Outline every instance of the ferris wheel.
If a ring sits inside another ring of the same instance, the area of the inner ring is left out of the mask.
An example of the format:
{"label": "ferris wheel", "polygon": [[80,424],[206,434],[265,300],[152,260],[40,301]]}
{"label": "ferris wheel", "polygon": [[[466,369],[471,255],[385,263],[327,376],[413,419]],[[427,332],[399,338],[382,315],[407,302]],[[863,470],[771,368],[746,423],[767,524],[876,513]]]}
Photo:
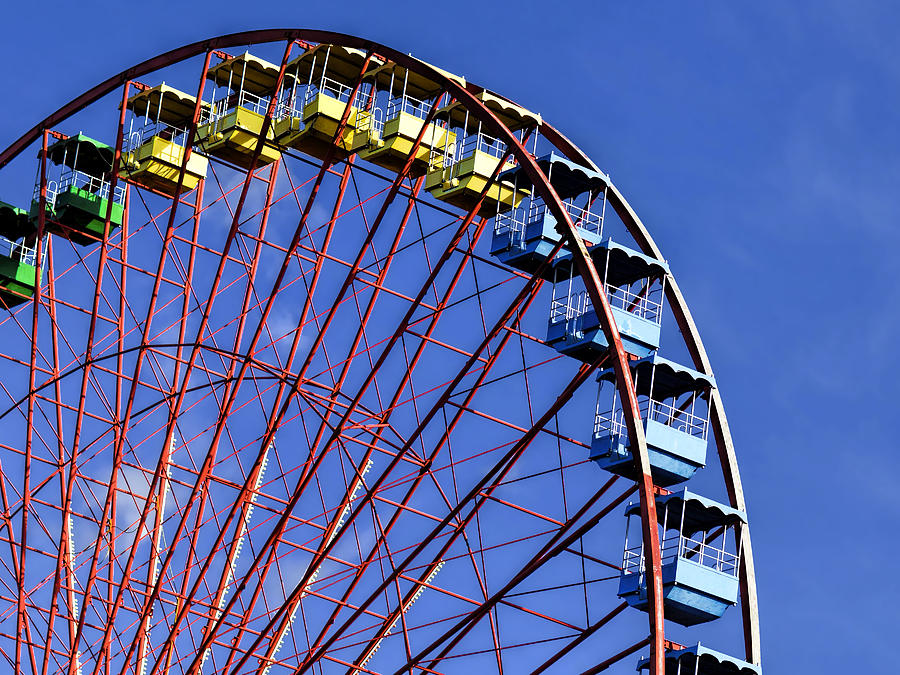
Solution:
{"label": "ferris wheel", "polygon": [[4,670],[32,673],[600,673],[761,673],[753,552],[736,456],[713,370],[669,264],[610,176],[537,113],[448,71],[366,39],[322,31],[270,29],[223,36],[176,49],[124,71],[60,108],[0,154],[0,172],[30,181],[0,204],[0,661]]}

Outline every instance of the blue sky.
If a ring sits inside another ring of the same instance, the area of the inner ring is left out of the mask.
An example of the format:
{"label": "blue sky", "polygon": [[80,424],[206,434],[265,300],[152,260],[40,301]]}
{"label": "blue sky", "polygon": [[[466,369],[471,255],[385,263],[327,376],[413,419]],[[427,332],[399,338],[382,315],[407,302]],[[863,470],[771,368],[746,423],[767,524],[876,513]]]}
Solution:
{"label": "blue sky", "polygon": [[900,467],[890,430],[900,392],[896,383],[900,285],[895,260],[900,238],[897,186],[900,181],[900,60],[895,45],[900,8],[875,0],[731,3],[717,1],[677,3],[489,3],[482,2],[420,3],[296,3],[252,12],[253,3],[101,3],[20,3],[5,12],[4,104],[0,110],[0,145],[4,146],[61,104],[126,66],[187,42],[222,33],[273,26],[324,28],[367,36],[461,74],[536,110],[588,152],[622,189],[658,241],[686,295],[713,362],[737,444],[751,519],[760,593],[765,664],[767,673],[883,672],[884,648],[898,624],[896,566],[900,547],[894,534],[900,521],[896,484]]}

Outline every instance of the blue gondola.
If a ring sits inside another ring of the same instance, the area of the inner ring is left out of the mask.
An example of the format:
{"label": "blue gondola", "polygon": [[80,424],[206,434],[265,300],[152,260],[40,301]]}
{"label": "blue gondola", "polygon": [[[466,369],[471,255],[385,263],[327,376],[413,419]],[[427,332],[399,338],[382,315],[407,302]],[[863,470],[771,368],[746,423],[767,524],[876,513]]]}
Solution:
{"label": "blue gondola", "polygon": [[[667,650],[665,657],[665,675],[761,675],[761,667],[708,648],[698,643],[694,646]],[[650,668],[650,658],[642,658],[639,662],[637,668],[638,672]]]}
{"label": "blue gondola", "polygon": [[[531,274],[550,254],[561,238],[556,229],[557,221],[547,208],[542,198],[536,194],[533,185],[524,169],[519,166],[501,174],[500,181],[514,184],[517,189],[530,190],[529,197],[514,209],[497,213],[495,218],[491,253],[505,264]],[[609,183],[609,176],[579,165],[552,152],[536,160],[559,196],[581,236],[589,247],[599,243],[602,238],[603,219],[605,212],[605,193]]]}
{"label": "blue gondola", "polygon": [[[708,396],[715,383],[714,378],[654,354],[631,362],[631,369],[647,443],[652,475],[655,485],[668,486],[685,481],[705,465],[708,433]],[[591,458],[607,471],[633,479],[637,478],[622,407],[615,384],[615,376],[611,367],[598,375],[600,386],[591,446]]]}
{"label": "blue gondola", "polygon": [[[721,617],[728,607],[736,604],[739,590],[738,573],[740,561],[740,526],[748,521],[743,512],[685,490],[656,497],[657,514],[662,532],[661,549],[664,607],[665,618],[685,626],[707,622]],[[649,608],[643,543],[629,547],[629,533],[632,523],[631,517],[636,516],[638,534],[637,541],[642,541],[639,532],[641,516],[639,503],[631,503],[626,510],[628,521],[624,554],[618,594],[632,606],[645,611]]]}
{"label": "blue gondola", "polygon": [[[628,353],[641,357],[649,355],[659,347],[665,277],[669,271],[666,263],[650,257],[607,238],[589,249],[592,259],[603,284],[624,348]],[[547,343],[562,353],[586,362],[592,362],[609,348],[600,326],[600,321],[577,270],[571,252],[556,256],[552,272],[553,288],[547,337]]]}

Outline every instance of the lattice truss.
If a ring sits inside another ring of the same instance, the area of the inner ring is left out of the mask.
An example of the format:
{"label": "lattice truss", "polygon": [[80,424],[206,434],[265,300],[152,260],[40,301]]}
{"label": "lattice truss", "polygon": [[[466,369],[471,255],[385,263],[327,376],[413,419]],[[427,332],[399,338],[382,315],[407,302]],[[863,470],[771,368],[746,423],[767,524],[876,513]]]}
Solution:
{"label": "lattice truss", "polygon": [[[493,174],[470,209],[436,199],[424,171],[415,177],[327,147],[321,157],[252,137],[250,170],[199,145],[193,151],[209,161],[205,177],[175,198],[120,173],[106,195],[122,191],[123,222],[89,245],[54,230],[33,253],[40,276],[33,299],[0,314],[0,662],[33,673],[221,673],[541,672],[565,656],[568,669],[604,668],[648,646],[646,613],[630,611],[616,592],[622,569],[622,511],[639,490],[635,481],[604,471],[588,458],[597,407],[596,375],[612,357],[571,358],[547,344],[551,304],[569,322],[572,303],[552,295],[548,262],[532,274],[503,264],[492,254],[491,238],[502,219],[480,207],[512,151],[485,139],[478,125],[478,151],[493,158]],[[98,102],[106,112],[87,119],[115,148],[115,162],[125,162],[127,89],[131,81]],[[370,55],[335,95],[342,101],[335,148],[369,67],[379,66]],[[603,220],[606,192],[593,191],[587,204],[568,213],[626,237],[615,213]],[[59,187],[48,178],[48,129],[39,163],[34,213]],[[648,305],[648,282],[618,289],[624,312]],[[543,145],[538,120],[517,128],[517,138],[536,155]],[[430,121],[452,98],[443,90],[414,115]],[[199,106],[182,142],[189,148],[198,125],[217,111]],[[259,99],[261,115],[278,116],[282,102]],[[178,66],[196,81],[200,57]],[[443,122],[448,128],[461,113],[451,107]],[[662,299],[653,304],[658,339]],[[47,233],[51,216],[40,216],[38,232]],[[547,261],[564,248],[558,234]],[[531,215],[542,206],[531,187]],[[274,153],[261,165],[264,146]]]}

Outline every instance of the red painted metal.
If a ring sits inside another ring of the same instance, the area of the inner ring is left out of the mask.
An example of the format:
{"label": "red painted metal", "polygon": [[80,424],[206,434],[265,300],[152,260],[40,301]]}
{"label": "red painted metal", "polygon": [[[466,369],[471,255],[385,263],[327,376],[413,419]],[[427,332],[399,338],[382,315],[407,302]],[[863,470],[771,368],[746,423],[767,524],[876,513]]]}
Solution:
{"label": "red painted metal", "polygon": [[[228,251],[237,234],[243,205],[247,197],[254,170],[259,159],[271,122],[276,102],[274,98],[270,101],[256,144],[248,172],[244,181],[222,257],[215,275],[210,297],[215,295],[224,270]],[[107,622],[103,640],[109,640],[115,614],[121,604],[130,576],[140,538],[140,532],[149,513],[150,501],[145,499],[145,505],[140,518],[137,532],[129,554],[129,559],[111,613],[112,618]],[[188,361],[182,384],[166,429],[165,443],[171,444],[175,425],[194,363],[200,350],[195,346]],[[184,179],[185,169],[190,153],[192,135],[196,132],[197,123],[209,61],[209,55],[201,72],[193,121],[186,144],[185,157],[179,177],[179,186],[175,191],[176,195],[180,193],[180,183]],[[183,513],[175,538],[179,538],[187,522],[187,517],[192,505],[198,498],[215,454],[209,452],[200,471],[189,501],[183,508]],[[172,559],[170,552],[163,560],[159,577],[151,593],[144,602],[141,617],[147,617],[159,592],[161,582]],[[156,489],[166,468],[163,462],[167,449],[164,445],[150,488],[151,492]],[[198,346],[208,322],[212,303],[207,302],[197,333]],[[276,83],[276,91],[280,88],[289,56],[291,44],[287,44]],[[124,660],[128,662],[139,644],[133,639]],[[170,223],[174,221],[175,209],[173,204],[170,214]],[[198,510],[198,520],[204,503],[200,499]],[[210,448],[215,448],[219,431]],[[228,401],[233,401],[233,396],[228,396]]]}
{"label": "red painted metal", "polygon": [[[360,317],[360,327],[355,336],[346,359],[332,391],[335,393],[340,390],[346,378],[351,363],[351,359],[364,335],[364,331],[375,305],[381,286],[376,284],[376,292],[371,296],[364,315]],[[403,232],[410,217],[415,203],[415,199],[410,199],[403,217],[401,219],[388,256],[388,260],[379,272],[378,279],[382,282],[390,267],[391,256],[395,253]],[[311,447],[317,447],[326,429],[326,418],[335,412],[336,401],[332,398],[327,401],[326,411]],[[341,502],[335,510],[335,519],[331,520],[322,540],[327,540],[334,532],[337,526],[337,517],[349,504],[350,493],[348,489],[346,498]],[[365,466],[370,459],[375,446],[371,445],[360,462],[360,466]],[[248,613],[255,604],[261,587],[257,587],[248,609]],[[393,185],[399,189],[400,181],[407,173],[402,169]],[[382,222],[385,210],[383,206],[374,224],[376,226]],[[263,566],[265,575],[271,567],[271,557]],[[413,192],[417,194],[424,179],[419,179]],[[263,658],[270,659],[273,647],[271,644]],[[352,267],[358,270],[358,264]],[[288,611],[293,612],[293,606]],[[207,626],[210,631],[212,626]]]}
{"label": "red painted metal", "polygon": [[[556,414],[592,371],[592,367],[582,366],[577,375],[538,422],[513,447],[470,491],[466,498],[445,517],[423,542],[417,546],[377,589],[354,613],[346,623],[327,640],[301,666],[298,672],[303,672],[321,656],[327,648],[366,606],[372,602],[379,592],[385,588],[391,578],[407,567],[414,559],[461,511],[463,506],[478,495],[490,484],[496,486],[512,467],[516,460],[527,447],[544,425]],[[473,509],[454,531],[457,536],[478,509]],[[451,537],[446,541],[435,558],[439,559],[449,548],[455,537]],[[483,497],[478,504],[486,501]]]}
{"label": "red painted metal", "polygon": [[[445,659],[477,654],[456,648],[487,616],[493,668],[508,671],[500,608],[522,612],[570,632],[535,672],[542,672],[570,654],[625,609],[623,604],[582,626],[511,599],[517,586],[555,557],[572,556],[611,568],[617,567],[573,545],[631,491],[589,516],[612,482],[560,516],[497,494],[536,438],[583,445],[548,426],[593,369],[587,364],[558,385],[562,392],[538,418],[532,392],[540,383],[540,369],[565,363],[561,357],[528,363],[525,345],[537,342],[519,322],[537,296],[545,263],[534,275],[509,274],[514,286],[481,287],[477,270],[497,264],[474,253],[486,223],[476,217],[482,199],[462,218],[419,198],[422,182],[405,179],[426,128],[424,124],[404,167],[385,190],[361,195],[358,180],[380,174],[346,160],[340,172],[331,165],[337,139],[350,120],[346,105],[331,150],[312,177],[295,185],[288,164],[303,165],[291,152],[267,169],[255,170],[277,102],[271,97],[251,166],[237,188],[219,180],[214,160],[206,187],[214,196],[204,205],[202,182],[192,202],[171,197],[163,229],[141,190],[131,187],[119,245],[109,243],[111,201],[102,245],[57,274],[50,254],[46,301],[36,288],[30,334],[13,312],[8,323],[30,339],[31,357],[6,356],[29,373],[28,392],[6,392],[26,406],[23,489],[9,500],[5,479],[0,485],[11,559],[18,627],[11,665],[21,669],[26,645],[33,672],[76,667],[76,652],[91,654],[93,674],[153,662],[150,671],[200,671],[207,648],[226,655],[225,670],[261,672],[272,663],[298,612],[289,647],[299,673],[327,660],[357,673],[386,638],[406,655],[403,671],[435,672]],[[0,153],[3,167],[47,130],[122,84],[126,100],[130,82],[169,64],[206,54],[178,183],[184,179],[211,56],[229,57],[223,49],[250,42],[285,41],[276,89],[280,90],[292,46],[326,42],[362,49],[366,60],[348,100],[353,101],[376,54],[429,77],[508,147],[556,218],[563,242],[572,250],[607,339],[635,455],[649,572],[650,637],[607,658],[587,672],[599,672],[649,644],[652,674],[662,674],[665,646],[660,559],[653,486],[630,370],[601,282],[569,215],[521,141],[477,97],[479,86],[465,86],[412,57],[362,39],[323,31],[275,30],[240,33],[189,45],[139,64],[77,98]],[[504,546],[533,540],[538,551],[488,591],[486,555],[492,550],[481,524],[492,508],[539,523],[529,535],[505,539]],[[481,408],[474,397],[490,385],[513,337],[519,338],[520,368],[498,377],[522,377],[528,422]],[[466,604],[423,648],[417,631],[431,624],[408,621],[406,611],[425,588]],[[515,443],[468,456],[451,447],[457,430],[476,419],[519,434]],[[307,459],[286,470],[283,451],[275,453],[276,477],[256,491],[265,453],[283,426],[303,431],[310,449]],[[272,331],[275,299],[302,292],[300,316],[289,340]],[[430,579],[445,561],[466,563],[478,591],[463,594]],[[66,518],[71,514],[99,529],[89,555],[68,554]],[[269,216],[294,201],[300,218],[289,245],[268,240]],[[60,542],[51,576],[35,586],[25,564],[44,554],[32,541],[39,536]],[[215,410],[203,427],[181,434],[184,449],[201,442],[209,448],[179,461],[168,450],[184,420],[198,419],[205,404]],[[59,289],[59,280],[74,272],[85,272],[94,290],[90,313]],[[407,238],[411,223],[421,228],[422,209],[447,220],[449,239]],[[467,307],[476,344],[459,342],[441,331],[457,307]],[[29,615],[44,618],[29,596],[47,584],[52,590],[42,644],[33,640]],[[424,271],[409,285],[390,275],[411,246],[421,250]],[[127,245],[155,231],[163,243],[155,273]],[[327,179],[341,178],[331,215],[322,225],[311,221]],[[61,325],[74,313],[90,321],[85,347],[71,346]],[[341,227],[354,216],[366,232],[355,256],[342,250]],[[405,517],[425,518],[430,530],[419,542],[397,546]],[[84,599],[78,619],[67,614],[68,641],[55,628],[61,597]],[[209,213],[223,206],[232,222],[223,242],[208,236]],[[59,480],[61,526],[48,527],[41,512],[55,506],[41,493]],[[132,278],[153,279],[145,318],[138,320]],[[169,521],[148,496],[164,492],[169,468],[176,510]],[[473,458],[493,463],[472,487],[455,485]],[[494,323],[482,300],[503,290],[516,295]],[[322,473],[336,464],[343,473],[344,492],[336,498],[323,489]],[[378,332],[379,309],[398,302],[396,330],[386,336]],[[201,261],[211,257],[216,267],[206,299],[197,297]],[[456,360],[440,382],[427,381],[436,351]],[[252,562],[229,580],[244,535],[253,546]],[[266,183],[264,205],[250,217],[244,211],[256,181]],[[548,124],[539,130],[568,155],[588,161]],[[359,321],[345,341],[338,343],[339,317],[354,309]],[[118,525],[120,499],[131,499],[139,513],[128,527]],[[305,571],[287,575],[283,567],[294,550],[310,557]],[[109,480],[94,478],[90,468],[105,454],[113,459]],[[180,235],[176,206],[190,206],[191,237]],[[247,440],[236,425],[255,416],[262,435]],[[387,458],[387,468],[361,484],[368,460]],[[56,427],[37,432],[33,422],[50,405]],[[66,377],[82,377],[78,401],[65,400]],[[168,549],[145,555],[142,545],[166,532]],[[334,298],[316,292],[333,282],[332,265],[342,269]],[[305,607],[317,602],[331,607],[308,625]],[[125,105],[121,108],[114,163],[121,161]],[[431,510],[417,507],[416,500],[430,488],[438,497]],[[239,293],[229,322],[213,312]],[[128,227],[139,204],[148,212],[146,226]],[[135,469],[148,479],[147,493],[127,482]],[[558,473],[565,496],[565,472],[574,466],[560,451]],[[70,414],[76,418],[71,454],[63,430]],[[281,583],[285,600],[271,607],[271,583]],[[50,318],[49,337],[38,336],[38,324],[44,310]],[[153,647],[151,625],[166,629],[162,643]],[[389,210],[398,195],[407,201],[399,218]],[[380,196],[379,213],[370,221],[365,206]],[[16,512],[23,518],[17,543],[10,525]],[[360,541],[369,517],[375,542]],[[269,252],[281,260],[280,269],[261,262]],[[325,562],[338,570],[313,582]],[[276,271],[268,295],[256,287]],[[238,479],[218,469],[239,462]],[[259,493],[253,524],[248,524],[252,495]],[[322,501],[319,514],[308,510],[316,491]],[[241,227],[253,217],[260,218],[255,234]],[[285,195],[276,188],[279,174],[291,184]],[[436,97],[425,121],[433,121],[442,95]],[[753,618],[745,607],[745,634],[752,634]],[[357,203],[343,212],[342,202],[355,192]],[[46,198],[46,167],[41,172],[41,200]],[[29,516],[40,532],[27,539]],[[86,269],[90,255],[97,255],[96,273]],[[139,458],[152,445],[153,464]],[[51,357],[41,352],[41,340],[50,342]],[[743,595],[754,593],[743,574]],[[235,497],[217,504],[216,492]],[[7,596],[0,569],[0,600]],[[453,475],[452,491],[440,478]],[[163,289],[181,289],[171,300]]]}
{"label": "red painted metal", "polygon": [[[307,215],[311,210],[313,202],[318,192],[318,188],[321,184],[322,179],[331,163],[330,158],[326,157],[319,172],[301,221],[296,231],[292,245],[288,248],[291,252],[297,248],[301,234],[306,222]],[[261,333],[266,318],[271,310],[273,300],[284,277],[290,257],[285,257],[283,265],[275,282],[273,290],[266,303],[266,307],[263,313],[263,318],[259,321],[259,326],[251,341],[248,352],[252,353]],[[234,517],[236,510],[233,508],[219,534],[214,549],[220,547],[228,524]],[[267,433],[267,438],[263,444],[253,469],[256,471],[258,464],[261,460],[265,449],[272,440],[273,433]],[[200,653],[192,668],[199,667],[202,655],[212,638],[212,631],[204,639],[205,646],[201,646]],[[349,114],[349,105],[344,112],[336,133],[335,139],[339,138],[342,130],[346,124]],[[221,432],[230,402],[226,404],[225,412],[220,416],[220,420],[216,427],[217,436]],[[242,381],[250,361],[245,360],[237,377],[238,384]],[[246,493],[250,488],[249,475],[244,484],[239,502],[235,506],[239,505],[240,501],[246,498]],[[289,43],[282,65],[279,80],[283,73],[290,47]],[[365,65],[359,79],[350,98],[352,101],[365,70]],[[266,119],[270,119],[274,106],[274,98],[270,104],[270,111]],[[215,446],[218,436],[213,439],[211,447]],[[168,649],[171,641],[168,639],[164,649]],[[260,139],[264,138],[265,127],[260,135]],[[180,609],[184,612],[187,608],[187,603]],[[188,596],[192,596],[196,590],[196,586]],[[160,665],[157,661],[152,672]],[[367,65],[371,57],[371,53],[366,60]],[[233,401],[233,398],[229,397],[229,401]],[[202,577],[198,577],[198,584]],[[331,150],[332,154],[336,146]],[[237,387],[231,391],[236,391]],[[208,463],[203,464],[207,467]],[[182,526],[184,521],[182,518]]]}
{"label": "red painted metal", "polygon": [[[506,332],[501,339],[499,347],[495,350],[494,355],[485,365],[478,379],[467,395],[465,401],[461,404],[457,413],[447,425],[446,432],[442,436],[433,452],[429,455],[428,460],[405,494],[400,504],[401,508],[406,508],[416,489],[426,475],[425,470],[434,463],[436,455],[445,444],[450,433],[462,417],[462,413],[488,375],[497,357],[503,351],[503,347],[512,334]],[[395,526],[400,514],[398,510],[380,535],[363,566],[355,576],[352,584],[345,593],[343,600],[345,601],[360,579],[365,568],[370,563],[380,544],[386,544],[387,533]],[[317,647],[324,636],[325,631],[334,621],[338,612],[335,610],[323,628],[316,642]],[[387,410],[392,411],[406,382],[406,378],[404,378]],[[463,270],[461,265],[451,284],[450,289],[442,304],[445,304]],[[423,340],[413,359],[412,364],[418,363],[425,345]],[[439,561],[433,561],[429,565],[427,570],[420,578],[420,582],[428,576]],[[429,334],[436,327],[438,314],[437,313],[428,330]],[[367,650],[374,648],[376,642],[373,638],[367,646]],[[523,310],[527,308],[534,295],[523,304]],[[490,493],[479,492],[478,496],[490,497]],[[455,526],[462,532],[462,522],[458,521]],[[395,619],[399,610],[395,610],[389,621]],[[369,491],[374,494],[375,486]],[[409,373],[414,369],[409,366]],[[528,430],[522,429],[523,434]],[[448,503],[448,508],[453,508]],[[398,566],[394,565],[395,570]]]}
{"label": "red painted metal", "polygon": [[603,661],[596,666],[586,670],[580,675],[594,675],[607,669],[624,658],[642,649],[650,643],[652,639],[648,638],[637,643],[625,649],[611,657]]}
{"label": "red painted metal", "polygon": [[[117,183],[122,150],[125,115],[125,104],[129,95],[130,84],[126,83],[123,87],[122,101],[110,183],[110,194],[104,219],[104,231],[96,276],[96,284],[90,324],[85,351],[85,367],[83,372],[79,408],[80,419],[76,422],[76,429],[81,430],[93,356],[94,337],[100,306],[102,284],[108,255],[108,240],[113,203],[113,197]],[[48,622],[48,645],[56,613],[56,603],[62,578],[63,569],[70,569],[64,559],[69,553],[70,548],[68,523],[71,516],[71,498],[74,486],[80,434],[76,430],[67,484],[64,490],[60,531],[60,545],[57,557],[52,600]],[[42,670],[45,674],[49,664],[49,649],[45,654]],[[71,648],[75,650],[76,627],[70,636]],[[42,190],[46,191],[46,174],[41,179]],[[57,400],[61,400],[61,394],[57,388]],[[34,308],[37,312],[37,301]],[[42,206],[41,213],[45,212]]]}
{"label": "red painted metal", "polygon": [[[168,253],[174,230],[176,210],[174,204],[170,209],[166,233],[154,280],[154,285],[134,372],[121,427],[127,430],[130,420],[144,356],[147,352],[151,324]],[[75,639],[69,655],[68,674],[73,675],[77,664],[76,653],[90,605],[92,587],[95,580],[102,546],[102,539],[98,538],[95,544],[85,592],[82,612],[79,620]],[[189,129],[175,191],[176,196],[180,194],[191,152],[192,141],[200,111],[205,73],[211,57],[207,53],[201,77],[201,84],[196,99],[191,129]],[[122,453],[126,434],[121,433],[115,444],[110,482],[100,520],[100,524],[107,523],[115,498],[117,478],[122,461]],[[109,648],[111,624],[104,632],[103,643],[101,648],[104,652]],[[80,409],[84,407],[85,385],[82,386]],[[142,518],[135,539],[139,539],[143,522]],[[73,476],[77,452],[73,449]],[[78,423],[75,430],[80,431],[82,425]],[[97,283],[97,293],[99,294],[101,286]],[[87,380],[87,366],[83,378]],[[99,301],[95,295],[95,308]],[[158,484],[158,472],[154,477]],[[151,484],[151,492],[157,485]],[[99,658],[96,664],[99,668],[100,662]]]}
{"label": "red painted metal", "polygon": [[[15,670],[21,672],[21,652],[22,642],[28,622],[25,612],[25,581],[28,522],[30,511],[31,492],[30,479],[32,468],[32,453],[34,418],[36,370],[38,338],[38,325],[41,291],[41,284],[36,282],[32,307],[32,319],[27,412],[22,498],[22,507],[18,580],[16,648],[15,653]],[[47,202],[46,171],[48,140],[49,133],[45,131],[42,138],[42,146],[40,154],[40,190],[37,233],[38,242],[36,259],[37,269],[41,269],[41,243],[46,224],[46,206]],[[29,643],[29,648],[33,672],[37,670],[33,650]]]}
{"label": "red painted metal", "polygon": [[397,672],[402,672],[407,668],[422,661],[435,649],[449,639],[448,643],[437,656],[429,662],[428,667],[433,669],[485,614],[489,612],[501,599],[544,564],[567,549],[571,544],[586,533],[634,492],[634,488],[627,489],[606,506],[577,527],[568,532],[582,516],[586,515],[592,506],[601,498],[617,479],[614,475],[606,484],[586,501],[579,510],[562,525],[531,560],[500,589],[474,611],[423,649]]}
{"label": "red painted metal", "polygon": [[[381,364],[388,354],[391,346],[399,339],[409,322],[416,305],[424,296],[442,266],[473,220],[477,211],[477,207],[466,217],[442,255],[437,266],[431,273],[416,297],[415,302],[407,312],[385,349],[367,377],[351,404],[344,413],[331,436],[325,445],[325,449],[310,466],[304,468],[303,478],[294,490],[289,506],[274,533],[266,541],[264,549],[270,548],[277,540],[287,521],[287,517],[293,508],[328,449],[340,434],[340,428],[345,424],[351,413],[372,381]],[[422,139],[425,127],[423,126],[404,167],[385,199],[375,223],[380,223],[387,211],[388,206],[398,191],[399,182],[410,167],[415,151]],[[296,379],[298,383],[311,362],[313,354],[321,342],[322,337],[334,314],[335,303],[329,313]],[[295,589],[294,595],[298,597],[302,593],[310,575],[322,561],[330,546],[326,545],[310,565],[302,580]],[[352,273],[358,269],[365,249],[374,234],[374,228],[366,237],[363,247],[351,267],[350,272],[337,296],[342,297],[352,279]],[[270,441],[278,424],[277,420],[274,425],[270,424],[263,442],[263,446]],[[295,383],[287,400],[279,413],[279,417],[283,416],[286,407],[298,387]],[[431,120],[436,110],[434,106],[425,120]],[[203,642],[210,642],[213,636],[208,633]],[[345,109],[341,127],[345,123],[348,109]],[[285,617],[289,616],[291,609],[280,613]],[[397,462],[402,453],[398,453],[391,466]],[[222,621],[219,621],[212,632],[213,635]],[[258,563],[259,555],[253,565],[254,569]],[[337,544],[338,538],[334,538],[332,545]],[[229,606],[230,607],[237,595],[237,591]],[[354,100],[352,94],[349,100]],[[350,518],[355,517],[355,511]],[[339,137],[336,133],[335,140]]]}

